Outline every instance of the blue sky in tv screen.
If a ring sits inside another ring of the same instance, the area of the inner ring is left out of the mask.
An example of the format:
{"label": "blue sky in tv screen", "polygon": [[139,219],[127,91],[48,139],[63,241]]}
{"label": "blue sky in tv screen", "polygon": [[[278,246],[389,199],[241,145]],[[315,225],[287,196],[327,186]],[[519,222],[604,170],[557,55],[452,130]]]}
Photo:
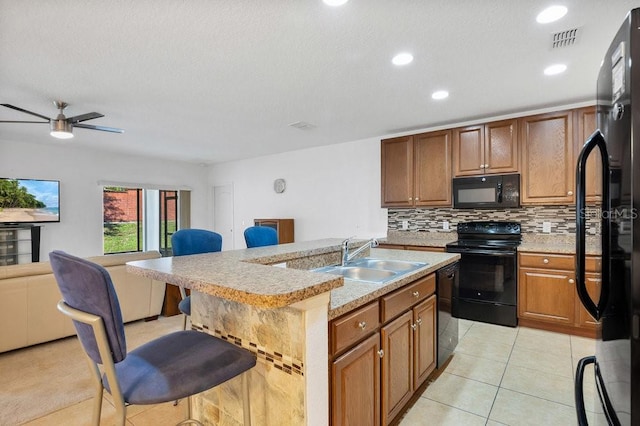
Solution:
{"label": "blue sky in tv screen", "polygon": [[59,209],[59,196],[58,189],[59,183],[55,181],[27,180],[18,180],[20,186],[24,186],[28,191],[31,194],[38,200],[43,202],[48,209]]}

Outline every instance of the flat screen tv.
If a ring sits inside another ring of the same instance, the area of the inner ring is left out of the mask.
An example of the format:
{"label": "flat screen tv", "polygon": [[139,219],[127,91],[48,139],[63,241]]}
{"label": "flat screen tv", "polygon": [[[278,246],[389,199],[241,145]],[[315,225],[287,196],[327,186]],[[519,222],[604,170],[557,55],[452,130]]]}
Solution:
{"label": "flat screen tv", "polygon": [[59,192],[60,182],[53,180],[30,179],[0,178],[0,224],[9,225],[50,222],[60,222],[59,207]]}

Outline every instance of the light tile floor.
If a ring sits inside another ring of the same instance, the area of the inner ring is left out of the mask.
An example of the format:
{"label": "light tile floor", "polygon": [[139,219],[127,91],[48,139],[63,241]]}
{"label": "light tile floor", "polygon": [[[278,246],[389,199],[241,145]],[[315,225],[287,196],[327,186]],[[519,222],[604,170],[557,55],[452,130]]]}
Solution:
{"label": "light tile floor", "polygon": [[[530,425],[563,426],[577,424],[574,400],[574,370],[580,358],[595,353],[595,340],[521,327],[513,328],[463,320],[459,320],[459,343],[449,364],[441,375],[430,384],[418,400],[402,419],[400,426],[437,425]],[[585,404],[592,412],[595,385],[585,382]],[[592,370],[585,373],[585,380],[593,375]]]}
{"label": "light tile floor", "polygon": [[[400,422],[400,426],[436,425],[440,426],[479,425],[531,425],[561,426],[577,424],[573,398],[573,373],[579,359],[595,352],[595,342],[589,339],[521,327],[513,328],[459,320],[459,343],[451,361],[444,371],[425,391]],[[184,419],[185,409],[183,402],[176,406],[171,403],[149,406],[133,406],[128,409],[127,426],[173,425]],[[26,423],[27,426],[56,425],[81,426],[90,424],[92,400],[87,400]],[[106,396],[103,403],[102,425],[114,424],[115,409]],[[585,403],[593,411],[594,386],[586,386]]]}

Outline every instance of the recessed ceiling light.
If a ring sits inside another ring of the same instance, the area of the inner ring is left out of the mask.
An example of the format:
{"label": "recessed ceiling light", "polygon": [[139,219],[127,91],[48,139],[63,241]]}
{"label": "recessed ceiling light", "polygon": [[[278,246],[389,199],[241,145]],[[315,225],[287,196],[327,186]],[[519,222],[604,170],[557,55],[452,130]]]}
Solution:
{"label": "recessed ceiling light", "polygon": [[348,0],[323,0],[323,2],[327,5],[334,7],[341,6],[345,4]]}
{"label": "recessed ceiling light", "polygon": [[545,9],[537,15],[536,19],[538,23],[544,24],[556,21],[563,17],[567,12],[568,9],[565,6],[555,5],[549,7]]}
{"label": "recessed ceiling light", "polygon": [[431,96],[433,100],[441,100],[447,98],[449,95],[448,91],[442,90],[434,92],[433,92]]}
{"label": "recessed ceiling light", "polygon": [[567,66],[563,64],[555,64],[545,68],[544,73],[546,75],[554,75],[562,73],[567,69]]}
{"label": "recessed ceiling light", "polygon": [[400,53],[393,57],[392,62],[395,65],[399,66],[406,65],[412,62],[413,61],[413,57],[414,56],[409,53],[403,52],[404,53]]}

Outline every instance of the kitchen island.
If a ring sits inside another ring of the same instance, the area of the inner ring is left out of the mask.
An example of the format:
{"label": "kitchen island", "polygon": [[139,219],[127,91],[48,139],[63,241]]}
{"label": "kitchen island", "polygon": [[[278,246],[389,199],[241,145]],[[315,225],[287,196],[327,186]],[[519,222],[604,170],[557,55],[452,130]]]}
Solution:
{"label": "kitchen island", "polygon": [[[426,266],[382,285],[345,280],[340,276],[313,272],[308,269],[339,263],[342,239],[321,240],[215,253],[165,258],[127,263],[128,272],[192,289],[192,327],[227,340],[255,353],[259,361],[249,377],[252,419],[255,425],[329,425],[328,321],[458,260],[458,255],[453,254],[372,249],[370,255],[379,258],[427,262]],[[217,388],[196,396],[195,413],[205,424],[239,424],[242,417],[240,379],[233,379]]]}

